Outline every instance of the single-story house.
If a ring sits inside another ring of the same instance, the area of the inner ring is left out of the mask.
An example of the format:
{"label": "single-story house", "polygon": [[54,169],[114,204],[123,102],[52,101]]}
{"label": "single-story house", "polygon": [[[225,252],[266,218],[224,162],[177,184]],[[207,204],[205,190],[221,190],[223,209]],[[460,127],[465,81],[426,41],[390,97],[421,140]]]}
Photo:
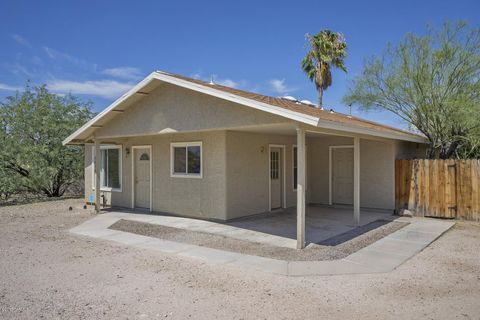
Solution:
{"label": "single-story house", "polygon": [[224,220],[296,206],[298,248],[304,247],[305,204],[352,205],[355,222],[360,220],[360,207],[393,210],[395,202],[394,179],[394,160],[419,156],[425,149],[426,138],[422,136],[330,110],[324,110],[306,101],[298,101],[291,97],[275,98],[165,72],[155,71],[87,123],[64,140],[64,144],[85,144],[85,197],[94,201],[98,211],[102,201],[114,206],[168,213],[189,217]]}

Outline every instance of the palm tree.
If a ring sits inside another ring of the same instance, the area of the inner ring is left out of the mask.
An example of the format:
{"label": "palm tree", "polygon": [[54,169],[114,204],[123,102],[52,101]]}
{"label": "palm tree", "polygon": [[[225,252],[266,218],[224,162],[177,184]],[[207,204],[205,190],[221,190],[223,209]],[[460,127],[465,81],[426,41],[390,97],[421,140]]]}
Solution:
{"label": "palm tree", "polygon": [[329,30],[324,30],[313,36],[307,34],[306,37],[308,42],[309,50],[308,52],[302,61],[302,69],[307,75],[309,79],[315,83],[316,88],[319,92],[319,107],[322,108],[323,102],[323,93],[332,83],[332,76],[331,72],[332,66],[347,72],[344,62],[347,51],[347,46],[344,38],[341,33],[335,33]]}

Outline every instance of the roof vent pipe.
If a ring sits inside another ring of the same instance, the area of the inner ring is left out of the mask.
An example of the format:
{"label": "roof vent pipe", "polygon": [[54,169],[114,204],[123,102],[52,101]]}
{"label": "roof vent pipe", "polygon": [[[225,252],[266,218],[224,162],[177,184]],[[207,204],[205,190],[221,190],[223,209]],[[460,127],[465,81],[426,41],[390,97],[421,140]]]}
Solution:
{"label": "roof vent pipe", "polygon": [[298,101],[295,97],[291,96],[283,96],[282,99],[294,102],[297,102]]}
{"label": "roof vent pipe", "polygon": [[300,102],[303,104],[310,105],[308,106],[316,107],[316,105],[312,102],[308,100],[301,100]]}

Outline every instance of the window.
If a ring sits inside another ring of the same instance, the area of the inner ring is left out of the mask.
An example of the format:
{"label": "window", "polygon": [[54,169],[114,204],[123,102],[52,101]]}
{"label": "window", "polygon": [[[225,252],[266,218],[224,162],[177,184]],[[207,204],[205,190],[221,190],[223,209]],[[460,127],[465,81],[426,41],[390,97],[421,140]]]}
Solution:
{"label": "window", "polygon": [[143,153],[143,155],[142,153],[139,159],[141,161],[149,161],[150,159],[148,154],[147,153]]}
{"label": "window", "polygon": [[[113,145],[106,145],[100,147],[101,154],[100,164],[101,162],[100,173],[100,182],[101,190],[108,191],[121,191],[121,181],[122,151],[121,146]],[[93,188],[95,188],[95,150],[94,147],[92,152],[93,158]]]}
{"label": "window", "polygon": [[293,190],[296,190],[297,188],[297,179],[298,175],[297,166],[297,148],[295,145],[293,148]]}
{"label": "window", "polygon": [[171,176],[180,177],[193,177],[202,178],[202,142],[186,142],[184,143],[171,143]]}
{"label": "window", "polygon": [[[292,175],[293,189],[295,191],[297,190],[298,174],[298,168],[297,170],[298,163],[297,150],[297,146],[294,145],[293,148],[292,157],[293,157],[292,161],[293,173]],[[305,189],[306,191],[308,187],[307,186],[307,174],[305,177]],[[305,166],[307,166],[307,159],[305,156]],[[307,148],[304,149],[307,151]]]}
{"label": "window", "polygon": [[272,151],[270,157],[270,177],[272,180],[276,180],[279,179],[279,152],[275,151]]}

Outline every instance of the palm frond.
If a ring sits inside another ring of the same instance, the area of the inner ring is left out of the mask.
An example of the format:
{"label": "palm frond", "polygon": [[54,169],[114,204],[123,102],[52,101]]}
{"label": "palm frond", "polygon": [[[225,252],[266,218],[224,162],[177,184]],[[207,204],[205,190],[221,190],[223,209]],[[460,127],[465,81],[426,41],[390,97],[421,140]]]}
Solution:
{"label": "palm frond", "polygon": [[321,96],[326,89],[332,85],[332,79],[331,68],[335,67],[347,73],[347,69],[344,63],[344,59],[346,58],[347,46],[344,38],[341,33],[335,33],[330,30],[323,30],[317,34],[313,35],[306,34],[306,38],[309,50],[302,60],[302,70],[306,73],[308,78],[314,83],[320,95],[320,101],[322,100]]}

